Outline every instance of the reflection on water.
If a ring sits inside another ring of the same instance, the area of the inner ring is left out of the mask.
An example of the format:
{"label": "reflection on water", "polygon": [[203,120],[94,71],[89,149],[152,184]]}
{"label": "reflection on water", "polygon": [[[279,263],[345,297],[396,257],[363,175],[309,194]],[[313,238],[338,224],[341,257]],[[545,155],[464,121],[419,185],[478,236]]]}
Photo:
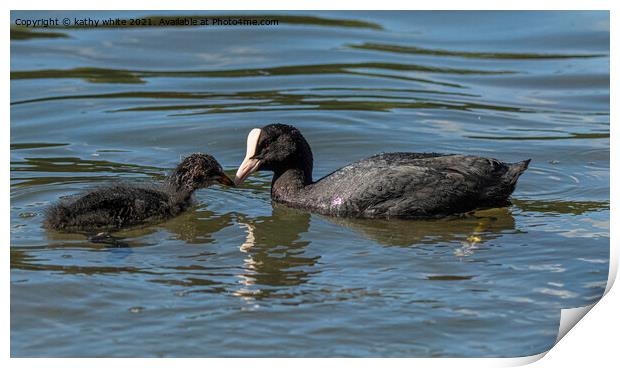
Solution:
{"label": "reflection on water", "polygon": [[[435,98],[407,96],[409,94],[436,94],[456,96],[475,97],[464,93],[457,93],[414,90],[377,90],[377,92],[401,92],[403,96],[387,96],[368,94],[362,94],[360,89],[343,89],[338,89],[338,94],[328,94],[325,89],[317,89],[315,94],[296,90],[284,91],[252,91],[229,94],[196,93],[186,94],[170,92],[127,92],[114,94],[94,95],[76,95],[51,97],[13,102],[12,105],[59,100],[135,98],[148,99],[171,99],[214,100],[211,104],[202,103],[198,104],[141,106],[109,111],[116,112],[174,111],[176,116],[189,115],[231,113],[262,111],[274,111],[285,107],[289,110],[355,110],[385,112],[395,109],[446,109],[467,111],[478,110],[489,110],[513,112],[532,112],[525,108],[499,105],[487,105],[468,101],[444,100]],[[239,101],[234,103],[221,103],[223,99],[231,101]],[[179,111],[197,110],[188,114]],[[374,101],[362,100],[369,99]]]}
{"label": "reflection on water", "polygon": [[[22,161],[16,162],[11,162],[11,172],[25,172],[34,174],[37,176],[20,176],[18,180],[13,181],[12,186],[17,188],[21,187],[38,186],[52,184],[92,181],[98,179],[91,176],[87,176],[87,174],[96,174],[109,173],[109,175],[98,177],[99,180],[110,180],[123,174],[144,174],[160,179],[163,177],[161,168],[142,166],[132,164],[111,162],[103,160],[87,160],[76,157],[35,157],[31,158],[27,157]],[[66,175],[52,176],[48,176],[53,173],[62,173]],[[48,175],[40,177],[40,173],[47,173]]]}
{"label": "reflection on water", "polygon": [[435,49],[428,49],[411,46],[404,46],[385,44],[365,43],[360,45],[350,45],[351,48],[377,51],[410,54],[440,56],[470,58],[491,59],[559,59],[582,58],[602,57],[608,55],[604,54],[564,54],[542,53],[506,53],[498,52],[494,53],[484,52],[455,51]]}
{"label": "reflection on water", "polygon": [[12,249],[10,257],[11,263],[11,268],[26,270],[47,271],[69,274],[82,274],[86,275],[105,274],[135,273],[152,274],[147,270],[143,270],[131,267],[97,266],[62,265],[58,264],[41,264],[40,262],[44,260],[19,249]]}
{"label": "reflection on water", "polygon": [[466,241],[477,238],[477,242],[483,241],[481,235],[484,234],[484,240],[491,240],[499,237],[503,232],[515,232],[515,221],[509,208],[499,208],[487,210],[478,211],[455,218],[439,219],[416,221],[369,220],[361,219],[329,219],[329,220],[362,233],[365,237],[384,245],[406,246],[420,244],[432,244],[450,242],[455,240]]}
{"label": "reflection on water", "polygon": [[64,38],[68,37],[67,34],[59,32],[36,32],[26,28],[17,28],[11,27],[10,32],[10,40],[25,40],[41,38],[45,39],[46,38]]}
{"label": "reflection on water", "polygon": [[[239,274],[241,288],[233,293],[235,295],[248,298],[258,299],[271,297],[278,298],[289,298],[285,291],[291,286],[299,285],[307,281],[313,272],[312,268],[320,258],[320,256],[310,257],[306,256],[304,250],[310,242],[301,240],[300,236],[308,231],[310,220],[310,214],[279,206],[274,206],[272,216],[263,216],[252,219],[239,218],[239,222],[247,231],[247,238],[238,249],[247,255],[244,259],[243,273]],[[284,290],[284,295],[279,291]]]}
{"label": "reflection on water", "polygon": [[[405,80],[463,88],[457,84],[438,82],[426,79],[414,78],[385,73],[389,71],[414,72],[472,75],[495,75],[510,74],[514,72],[505,70],[487,70],[448,68],[411,64],[381,63],[340,63],[336,64],[325,64],[303,65],[254,69],[189,71],[156,71],[118,70],[99,68],[48,69],[44,70],[11,72],[11,80],[39,79],[78,78],[93,83],[119,83],[123,84],[144,83],[146,78],[193,78],[197,77],[210,78],[229,78],[306,75],[319,74],[345,74]],[[371,72],[364,70],[376,70],[384,73]]]}
{"label": "reflection on water", "polygon": [[567,201],[551,201],[529,200],[512,199],[513,203],[522,211],[528,212],[548,214],[561,214],[582,215],[591,212],[596,212],[609,210],[609,202],[583,201],[577,201],[573,202]]}
{"label": "reflection on water", "polygon": [[[214,235],[229,227],[237,227],[243,230],[245,238],[238,248],[243,255],[242,264],[235,268],[239,270],[234,276],[239,280],[229,286],[198,275],[180,279],[166,279],[178,272],[208,270],[199,263],[170,268],[163,272],[156,272],[149,268],[85,266],[61,264],[51,264],[37,257],[38,252],[45,250],[84,249],[96,251],[109,251],[110,245],[91,241],[84,235],[60,233],[46,230],[48,245],[41,247],[15,248],[11,249],[11,267],[27,270],[44,270],[75,274],[93,274],[136,273],[159,276],[151,281],[185,287],[185,293],[206,291],[231,294],[249,300],[259,300],[268,298],[285,299],[296,298],[296,294],[290,292],[290,287],[297,286],[309,281],[319,270],[314,268],[321,256],[308,256],[305,251],[311,241],[303,239],[310,229],[311,214],[274,203],[271,215],[252,218],[242,213],[226,213],[221,215],[199,207],[155,227],[146,227],[122,230],[114,234],[115,243],[131,249],[158,245],[147,241],[149,237],[164,231],[171,235],[171,239],[181,240],[189,245],[205,245],[216,241]],[[608,210],[608,203],[596,202],[570,202],[522,200],[514,200],[514,206],[474,211],[465,215],[447,218],[415,221],[354,219],[322,217],[326,221],[351,230],[364,238],[383,246],[416,247],[451,244],[455,257],[471,256],[488,242],[496,240],[507,234],[523,234],[517,227],[513,212],[534,213],[539,217],[541,213],[578,215],[594,211]],[[429,276],[428,280],[462,279],[461,276],[440,276]],[[199,260],[210,253],[201,252],[184,258]],[[204,289],[209,284],[217,287]],[[132,250],[126,250],[125,255],[130,254]]]}
{"label": "reflection on water", "polygon": [[[604,12],[303,12],[220,14],[121,12],[69,12],[66,16],[174,21],[176,16],[279,19],[278,27],[69,27],[46,29],[11,27],[11,355],[18,356],[522,356],[542,352],[556,341],[559,309],[590,304],[602,296],[608,272],[609,217],[609,15]],[[63,234],[42,229],[43,210],[55,200],[113,180],[159,181],[188,153],[199,151],[212,153],[231,176],[242,158],[247,131],[271,122],[293,123],[302,130],[313,148],[317,178],[351,162],[384,151],[454,152],[489,156],[512,162],[532,157],[532,164],[520,180],[509,207],[480,210],[461,216],[435,220],[395,221],[329,218],[270,204],[270,173],[257,173],[240,188],[213,187],[196,192],[195,205],[182,215],[163,223],[117,232],[104,242],[93,242],[88,234]],[[45,18],[51,14],[14,12],[10,18]]]}

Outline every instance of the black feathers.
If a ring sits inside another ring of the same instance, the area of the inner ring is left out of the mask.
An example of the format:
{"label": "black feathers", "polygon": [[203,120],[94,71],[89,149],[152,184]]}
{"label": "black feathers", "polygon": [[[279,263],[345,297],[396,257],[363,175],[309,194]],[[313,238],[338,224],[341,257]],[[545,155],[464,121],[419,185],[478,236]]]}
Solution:
{"label": "black feathers", "polygon": [[156,222],[178,215],[190,205],[193,192],[200,188],[204,188],[216,181],[230,185],[232,183],[214,158],[206,154],[196,153],[185,158],[177,167],[164,183],[157,185],[115,184],[97,188],[80,195],[60,201],[47,209],[45,215],[44,226],[50,229],[69,232],[86,231],[114,230],[147,223]]}
{"label": "black feathers", "polygon": [[346,166],[313,183],[312,176],[312,153],[307,142],[297,129],[289,125],[274,124],[262,127],[258,151],[258,159],[265,159],[259,170],[274,171],[271,194],[273,200],[297,208],[332,216],[374,218],[431,218],[466,212],[482,207],[497,207],[509,204],[509,196],[514,190],[518,178],[527,168],[529,160],[514,164],[509,164],[490,158],[450,154],[401,152],[379,154]]}

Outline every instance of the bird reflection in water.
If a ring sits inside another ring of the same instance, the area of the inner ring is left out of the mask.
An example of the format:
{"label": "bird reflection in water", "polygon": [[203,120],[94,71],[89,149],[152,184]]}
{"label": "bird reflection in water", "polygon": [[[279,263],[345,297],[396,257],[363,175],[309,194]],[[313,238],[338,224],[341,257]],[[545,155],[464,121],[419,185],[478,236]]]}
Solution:
{"label": "bird reflection in water", "polygon": [[514,218],[509,207],[496,208],[474,211],[464,215],[449,218],[425,220],[377,220],[324,217],[329,221],[350,229],[367,238],[385,246],[399,246],[403,247],[416,246],[436,245],[457,242],[455,243],[462,245],[454,251],[455,256],[462,257],[470,255],[484,243],[498,238],[508,232],[517,232]]}
{"label": "bird reflection in water", "polygon": [[155,225],[137,226],[112,233],[90,234],[86,232],[64,233],[47,230],[46,235],[49,242],[48,248],[62,247],[63,243],[72,242],[76,246],[82,245],[89,248],[135,248],[160,244],[155,241],[149,241],[149,236],[164,231],[169,233],[171,239],[178,239],[190,244],[206,244],[214,242],[214,234],[228,227],[233,225],[234,213],[216,213],[208,210],[203,206],[190,209],[185,213],[173,219]]}
{"label": "bird reflection in water", "polygon": [[320,256],[308,256],[305,249],[310,242],[302,239],[302,235],[308,231],[310,223],[310,214],[305,212],[274,204],[271,216],[262,216],[254,218],[248,218],[242,215],[237,219],[246,232],[246,238],[239,248],[241,252],[245,254],[243,272],[237,275],[241,287],[232,294],[250,300],[269,298],[292,299],[298,296],[291,291],[293,286],[298,286],[308,281],[311,275],[319,271],[312,269],[319,260]]}
{"label": "bird reflection in water", "polygon": [[[464,257],[469,256],[474,254],[475,252],[483,242],[491,238],[495,238],[498,236],[489,236],[488,232],[496,223],[498,219],[497,217],[482,217],[478,219],[478,223],[471,234],[465,240],[461,242],[462,246],[454,250],[454,255],[458,257]],[[514,225],[514,218],[513,223]]]}
{"label": "bird reflection in water", "polygon": [[[309,256],[306,248],[310,242],[301,236],[309,230],[311,216],[317,216],[274,203],[272,215],[254,218],[239,218],[239,222],[246,232],[246,238],[238,248],[245,256],[243,263],[243,271],[237,275],[241,287],[232,293],[251,302],[267,298],[289,299],[289,303],[296,303],[295,298],[301,296],[291,291],[292,287],[306,283],[312,275],[320,271],[315,266],[321,256]],[[384,246],[424,246],[451,243],[461,245],[453,251],[456,257],[465,257],[471,255],[484,244],[500,237],[507,232],[517,232],[514,219],[509,208],[497,208],[486,210],[479,210],[457,218],[434,220],[408,221],[404,220],[374,220],[320,217],[349,229]]]}

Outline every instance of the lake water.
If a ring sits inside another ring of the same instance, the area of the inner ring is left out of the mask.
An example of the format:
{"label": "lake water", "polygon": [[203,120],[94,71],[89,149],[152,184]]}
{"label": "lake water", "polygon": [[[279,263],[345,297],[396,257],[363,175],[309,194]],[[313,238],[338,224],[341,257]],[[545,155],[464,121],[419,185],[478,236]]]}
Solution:
{"label": "lake water", "polygon": [[[602,297],[609,270],[609,12],[300,12],[271,12],[263,17],[281,20],[277,26],[242,26],[13,29],[11,43],[11,356],[298,357],[350,356],[411,357],[499,357],[532,355],[549,349],[557,337],[560,309],[588,305]],[[269,202],[270,174],[257,174],[239,188],[213,187],[196,193],[196,205],[183,215],[158,225],[116,233],[126,246],[112,247],[90,243],[85,236],[49,232],[41,227],[44,208],[57,199],[103,183],[118,180],[159,180],[187,154],[201,150],[214,155],[231,176],[243,158],[248,130],[273,122],[291,123],[301,129],[314,150],[316,179],[352,161],[384,151],[449,152],[491,156],[510,163],[532,157],[532,165],[519,181],[511,207],[478,211],[464,217],[429,221],[372,221],[333,219],[273,205]],[[11,20],[47,17],[90,17],[94,19],[176,16],[212,17],[220,12],[11,12]]]}

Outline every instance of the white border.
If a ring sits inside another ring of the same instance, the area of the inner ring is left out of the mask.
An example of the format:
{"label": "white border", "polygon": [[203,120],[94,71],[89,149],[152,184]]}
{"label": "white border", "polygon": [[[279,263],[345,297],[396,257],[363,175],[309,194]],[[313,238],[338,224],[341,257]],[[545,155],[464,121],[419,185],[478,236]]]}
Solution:
{"label": "white border", "polygon": [[[80,10],[236,10],[298,10],[311,9],[334,10],[397,10],[401,9],[422,10],[470,10],[479,9],[512,10],[611,10],[611,39],[618,43],[618,18],[619,1],[605,0],[576,1],[550,0],[543,2],[530,0],[514,1],[480,0],[458,1],[435,0],[418,2],[389,0],[366,2],[347,0],[334,1],[320,0],[311,1],[301,0],[286,2],[275,0],[247,1],[231,0],[220,2],[198,2],[194,0],[160,1],[154,0],[148,1],[108,0],[104,4],[71,0],[39,1],[25,0],[20,1],[4,0],[1,5],[4,9],[0,16],[0,23],[4,29],[3,56],[5,86],[2,93],[5,120],[2,129],[3,148],[1,152],[4,171],[2,206],[5,210],[3,218],[3,228],[9,230],[10,224],[9,208],[10,204],[10,154],[9,150],[10,140],[10,83],[9,10],[71,9]],[[3,319],[2,352],[3,366],[27,367],[44,364],[52,367],[81,367],[86,364],[93,367],[106,367],[111,363],[126,363],[136,366],[168,367],[171,363],[203,368],[205,364],[221,366],[235,366],[248,365],[275,368],[289,366],[313,367],[318,364],[324,367],[340,367],[344,364],[354,364],[364,366],[384,365],[408,367],[413,364],[421,366],[446,367],[456,366],[464,367],[514,366],[533,362],[546,355],[509,359],[347,359],[251,359],[174,359],[135,359],[111,362],[107,359],[10,359],[10,316],[9,311],[10,283],[9,255],[10,231],[4,235],[6,248],[1,253],[2,263],[6,269],[2,287],[5,298],[1,306]],[[618,266],[618,229],[620,225],[617,214],[611,210],[611,240],[610,276],[605,296],[579,324],[549,352],[548,356],[536,363],[536,367],[559,367],[590,364],[608,366],[604,363],[616,361],[618,315],[620,295],[617,290],[609,290],[614,281]],[[613,144],[617,139],[618,129],[611,123],[611,201],[613,210],[618,202],[618,148]],[[616,94],[614,86],[618,86],[617,59],[617,46],[611,41],[611,102]],[[611,103],[611,116],[616,117],[617,105]]]}

